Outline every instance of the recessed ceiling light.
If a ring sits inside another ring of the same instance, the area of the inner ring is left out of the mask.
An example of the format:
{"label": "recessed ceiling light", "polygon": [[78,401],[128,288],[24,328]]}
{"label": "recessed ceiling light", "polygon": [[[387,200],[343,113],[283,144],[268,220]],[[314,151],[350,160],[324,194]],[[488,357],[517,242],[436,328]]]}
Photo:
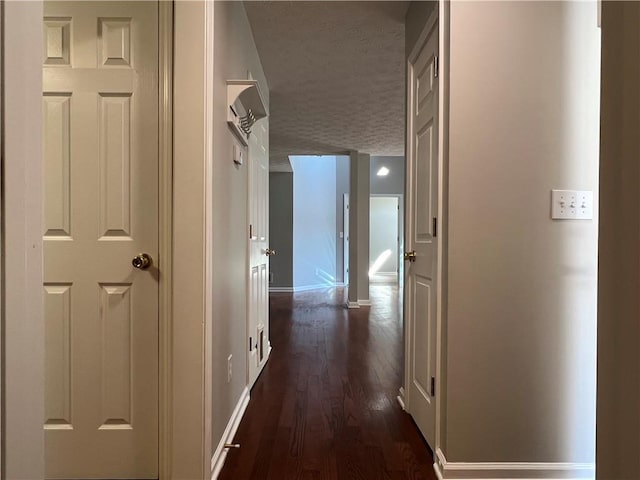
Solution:
{"label": "recessed ceiling light", "polygon": [[383,166],[383,167],[380,168],[377,173],[377,176],[384,176],[388,175],[389,171],[389,169],[388,168]]}

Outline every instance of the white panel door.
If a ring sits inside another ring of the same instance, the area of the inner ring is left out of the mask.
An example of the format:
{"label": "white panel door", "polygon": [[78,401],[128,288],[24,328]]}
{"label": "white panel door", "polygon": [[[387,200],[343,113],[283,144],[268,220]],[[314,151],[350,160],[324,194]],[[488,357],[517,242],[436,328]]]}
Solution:
{"label": "white panel door", "polygon": [[252,387],[267,359],[269,346],[269,303],[268,299],[269,267],[269,256],[270,252],[268,240],[269,212],[269,170],[268,147],[268,121],[264,119],[255,124],[250,137],[248,151],[249,178],[248,201],[250,226],[249,251],[248,320],[247,334],[248,338],[248,385]]}
{"label": "white panel door", "polygon": [[415,252],[414,261],[406,262],[405,275],[405,327],[409,333],[406,394],[408,410],[431,447],[435,447],[435,401],[436,333],[436,292],[438,288],[436,274],[437,261],[436,220],[438,209],[438,134],[437,129],[438,85],[435,73],[438,44],[437,21],[420,52],[409,68],[409,147],[407,184],[408,206],[406,229],[406,250]]}
{"label": "white panel door", "polygon": [[153,264],[148,269],[136,269],[132,264],[133,257],[144,251],[157,260],[158,248],[158,2],[44,2],[43,112],[45,183],[44,254],[44,296],[46,331],[45,424],[46,478],[158,478],[158,271]]}

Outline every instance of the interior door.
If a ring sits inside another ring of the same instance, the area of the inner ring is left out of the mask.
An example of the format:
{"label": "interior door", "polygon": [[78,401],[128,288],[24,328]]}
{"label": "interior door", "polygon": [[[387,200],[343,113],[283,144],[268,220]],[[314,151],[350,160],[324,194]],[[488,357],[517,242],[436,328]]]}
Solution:
{"label": "interior door", "polygon": [[[158,2],[76,1],[44,2],[43,110],[45,183],[44,256],[44,298],[46,329],[45,424],[46,478],[158,479],[158,271],[153,264],[158,254]],[[150,257],[138,257],[138,268],[133,268],[132,259],[143,252]]]}
{"label": "interior door", "polygon": [[264,119],[255,124],[249,140],[248,152],[249,174],[249,215],[250,227],[249,251],[248,326],[248,384],[252,386],[266,362],[269,351],[269,307],[268,294],[269,258],[274,252],[270,250],[268,241],[269,209],[268,121]]}
{"label": "interior door", "polygon": [[405,270],[405,327],[408,331],[407,407],[428,443],[433,447],[435,443],[435,383],[436,351],[437,247],[436,236],[438,204],[438,84],[436,76],[438,44],[437,21],[415,59],[410,62],[408,99],[409,113],[409,147],[407,184],[408,206],[406,229],[406,250],[411,252]]}

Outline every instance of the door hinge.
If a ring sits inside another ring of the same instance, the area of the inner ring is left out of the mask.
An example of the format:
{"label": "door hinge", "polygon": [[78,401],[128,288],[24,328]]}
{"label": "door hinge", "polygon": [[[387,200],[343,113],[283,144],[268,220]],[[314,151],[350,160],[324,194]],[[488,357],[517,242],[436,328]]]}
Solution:
{"label": "door hinge", "polygon": [[439,74],[439,57],[436,55],[434,58],[434,78],[438,78]]}
{"label": "door hinge", "polygon": [[435,377],[431,377],[431,397],[435,397]]}
{"label": "door hinge", "polygon": [[249,338],[249,350],[251,353],[253,346],[252,339],[251,335]]}
{"label": "door hinge", "polygon": [[251,225],[250,223],[249,228],[249,238],[252,239],[253,237],[252,223]]}
{"label": "door hinge", "polygon": [[436,237],[437,237],[438,224],[437,219],[436,217],[433,217],[432,229],[433,235],[431,236]]}

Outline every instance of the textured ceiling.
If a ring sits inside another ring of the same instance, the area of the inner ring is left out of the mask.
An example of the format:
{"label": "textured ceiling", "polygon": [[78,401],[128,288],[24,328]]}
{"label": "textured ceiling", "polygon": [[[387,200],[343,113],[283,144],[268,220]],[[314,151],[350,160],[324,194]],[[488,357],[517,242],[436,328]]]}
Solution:
{"label": "textured ceiling", "polygon": [[404,154],[404,20],[409,1],[245,1],[245,6],[270,90],[270,153],[272,170],[288,169],[287,156],[293,154],[337,154],[355,150],[365,153],[394,156]]}

